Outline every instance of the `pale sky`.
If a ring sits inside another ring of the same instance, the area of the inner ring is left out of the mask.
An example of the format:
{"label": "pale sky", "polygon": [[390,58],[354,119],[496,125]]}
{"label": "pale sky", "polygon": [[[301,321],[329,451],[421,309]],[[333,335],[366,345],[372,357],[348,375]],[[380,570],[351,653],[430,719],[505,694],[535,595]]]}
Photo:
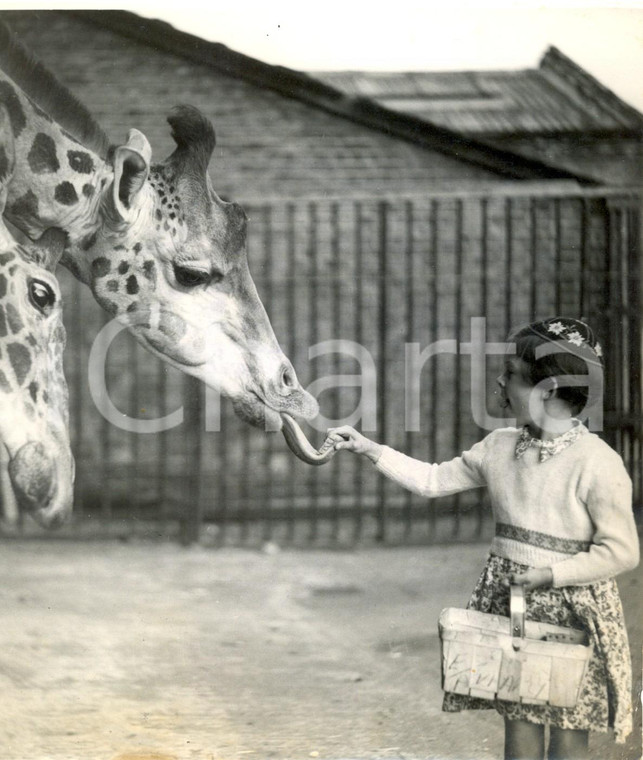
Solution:
{"label": "pale sky", "polygon": [[330,0],[314,3],[291,0],[214,0],[207,8],[155,2],[119,4],[136,13],[166,20],[174,26],[269,63],[302,70],[368,69],[373,70],[433,70],[504,69],[536,67],[543,52],[553,44],[628,102],[643,112],[643,2],[610,3],[539,3],[529,2],[483,5],[454,0],[414,2],[410,0],[368,1]]}
{"label": "pale sky", "polygon": [[[269,63],[306,71],[353,69],[380,70],[449,70],[534,68],[549,45],[553,44],[633,106],[643,112],[643,2],[538,2],[527,0],[482,5],[465,0],[387,0],[325,0],[313,3],[302,0],[211,0],[198,4],[143,0],[133,3],[118,1],[98,3],[29,3],[30,8],[72,7],[125,9],[145,16],[165,19],[175,27]],[[0,2],[0,8],[20,7]]]}

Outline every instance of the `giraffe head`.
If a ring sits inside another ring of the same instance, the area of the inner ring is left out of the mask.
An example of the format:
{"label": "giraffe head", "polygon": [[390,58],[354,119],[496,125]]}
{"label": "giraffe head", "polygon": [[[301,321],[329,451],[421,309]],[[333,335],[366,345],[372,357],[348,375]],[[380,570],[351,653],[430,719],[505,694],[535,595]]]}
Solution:
{"label": "giraffe head", "polygon": [[[66,234],[57,228],[45,232],[37,243],[18,244],[0,218],[0,442],[6,449],[9,459],[8,470],[18,504],[44,526],[56,527],[68,516],[72,507],[74,468],[68,433],[68,398],[62,363],[62,354],[65,343],[60,290],[53,272],[65,248]],[[13,170],[13,142],[6,111],[0,107],[0,209],[4,208],[8,182]]]}
{"label": "giraffe head", "polygon": [[33,240],[52,226],[65,230],[69,241],[61,262],[92,289],[96,299],[108,312],[125,322],[140,342],[159,357],[231,398],[237,413],[251,423],[279,429],[283,412],[309,419],[317,413],[317,402],[300,386],[292,366],[280,348],[249,272],[246,251],[246,217],[238,205],[221,201],[210,185],[208,167],[215,143],[213,128],[200,112],[190,106],[177,107],[168,119],[177,148],[164,162],[153,164],[151,147],[142,132],[131,130],[125,144],[114,147],[81,103],[23,48],[11,32],[0,22],[0,101],[7,105],[16,142],[16,171],[11,184],[5,216]]}
{"label": "giraffe head", "polygon": [[113,179],[105,184],[100,203],[101,226],[80,242],[86,253],[86,277],[98,301],[111,313],[126,322],[139,341],[156,354],[231,398],[236,412],[249,423],[281,429],[281,412],[310,419],[318,412],[317,402],[300,386],[291,363],[281,351],[250,274],[246,252],[246,216],[239,205],[222,201],[211,186],[207,170],[216,140],[212,126],[196,109],[185,106],[176,109],[168,119],[177,148],[164,162],[152,165],[150,144],[140,131],[131,130],[127,144],[115,148],[113,159]]}

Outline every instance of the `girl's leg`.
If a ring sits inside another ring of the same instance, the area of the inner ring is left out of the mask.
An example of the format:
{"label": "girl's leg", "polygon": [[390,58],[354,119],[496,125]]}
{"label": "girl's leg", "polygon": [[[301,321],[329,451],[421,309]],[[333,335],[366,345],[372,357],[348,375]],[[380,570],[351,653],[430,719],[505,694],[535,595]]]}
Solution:
{"label": "girl's leg", "polygon": [[514,721],[505,719],[505,760],[543,760],[545,744],[544,737],[544,726],[523,721]]}
{"label": "girl's leg", "polygon": [[550,733],[550,739],[548,755],[548,760],[585,760],[588,756],[588,736],[589,732],[586,730],[580,730],[562,729],[551,726]]}

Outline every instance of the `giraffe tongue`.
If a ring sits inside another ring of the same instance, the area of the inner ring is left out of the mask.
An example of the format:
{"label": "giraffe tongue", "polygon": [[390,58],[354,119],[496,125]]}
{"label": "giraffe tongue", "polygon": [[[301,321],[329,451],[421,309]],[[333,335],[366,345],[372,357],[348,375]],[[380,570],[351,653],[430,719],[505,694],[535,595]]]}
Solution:
{"label": "giraffe tongue", "polygon": [[334,456],[335,450],[331,444],[323,444],[319,450],[314,449],[293,417],[285,413],[281,413],[282,423],[283,421],[282,432],[289,447],[294,454],[303,461],[311,465],[319,466],[326,463]]}
{"label": "giraffe tongue", "polygon": [[47,454],[42,443],[30,442],[20,448],[9,464],[9,472],[17,500],[22,507],[31,512],[42,509],[51,499],[55,490],[55,471],[53,461]]}

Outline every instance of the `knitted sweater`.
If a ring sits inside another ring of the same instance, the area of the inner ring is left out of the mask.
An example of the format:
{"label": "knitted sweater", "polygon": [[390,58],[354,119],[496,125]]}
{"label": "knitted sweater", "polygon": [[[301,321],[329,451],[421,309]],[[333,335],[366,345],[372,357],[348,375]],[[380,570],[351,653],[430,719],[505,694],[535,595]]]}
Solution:
{"label": "knitted sweater", "polygon": [[530,446],[519,459],[515,455],[520,429],[504,428],[493,432],[460,456],[439,464],[424,463],[385,446],[376,464],[378,470],[407,489],[426,497],[440,496],[484,486],[488,488],[497,532],[491,546],[491,553],[533,567],[552,567],[554,587],[585,584],[609,578],[636,567],[639,560],[639,543],[632,511],[632,487],[621,457],[595,434],[587,433],[579,437],[570,445],[544,461],[540,461],[538,449]]}

